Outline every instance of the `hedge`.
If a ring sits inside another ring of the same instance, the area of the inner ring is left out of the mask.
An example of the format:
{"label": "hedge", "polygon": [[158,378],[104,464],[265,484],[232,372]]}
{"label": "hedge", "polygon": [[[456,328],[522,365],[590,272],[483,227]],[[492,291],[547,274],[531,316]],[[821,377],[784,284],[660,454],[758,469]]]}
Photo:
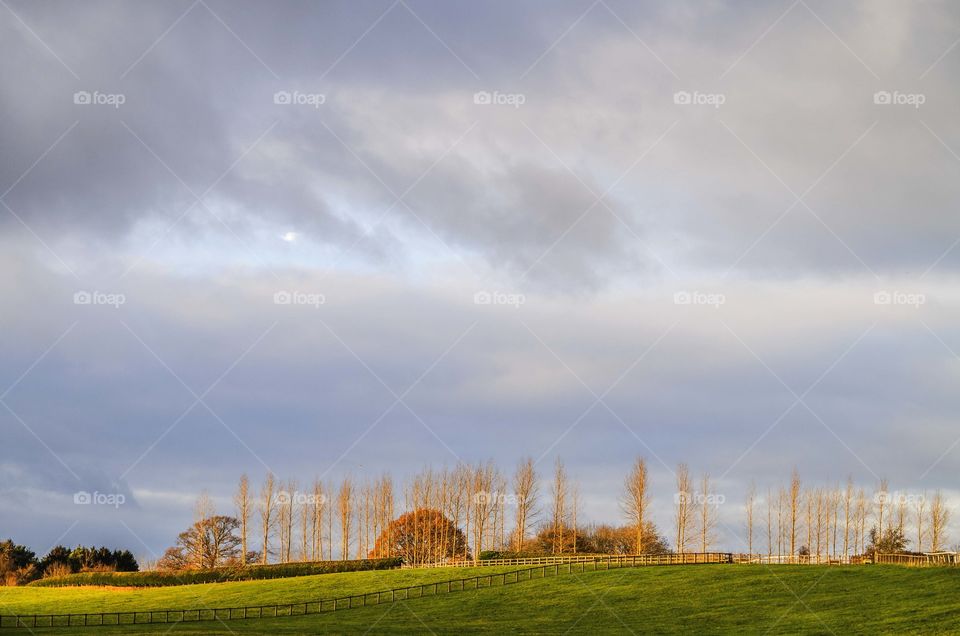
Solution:
{"label": "hedge", "polygon": [[43,587],[85,586],[153,587],[249,580],[269,579],[345,572],[392,569],[400,567],[402,560],[398,558],[360,560],[308,562],[228,567],[204,570],[123,572],[84,572],[34,581],[28,585]]}

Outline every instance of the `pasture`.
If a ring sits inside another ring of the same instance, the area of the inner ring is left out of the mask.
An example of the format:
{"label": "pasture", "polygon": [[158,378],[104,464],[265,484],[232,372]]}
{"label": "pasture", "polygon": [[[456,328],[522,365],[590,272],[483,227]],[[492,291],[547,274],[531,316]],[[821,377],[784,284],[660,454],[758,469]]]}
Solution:
{"label": "pasture", "polygon": [[[194,634],[265,633],[685,633],[905,633],[954,632],[960,630],[959,570],[952,568],[915,569],[896,566],[798,566],[706,565],[675,567],[646,567],[577,572],[478,589],[306,616],[112,627],[39,628],[34,633],[84,633],[89,634],[189,632]],[[344,573],[273,580],[181,586],[138,590],[98,588],[0,588],[0,614],[15,614],[149,610],[256,605],[294,602],[379,591],[383,589],[516,571],[516,567],[490,568],[420,569]],[[2,633],[29,633],[25,630],[4,629]]]}

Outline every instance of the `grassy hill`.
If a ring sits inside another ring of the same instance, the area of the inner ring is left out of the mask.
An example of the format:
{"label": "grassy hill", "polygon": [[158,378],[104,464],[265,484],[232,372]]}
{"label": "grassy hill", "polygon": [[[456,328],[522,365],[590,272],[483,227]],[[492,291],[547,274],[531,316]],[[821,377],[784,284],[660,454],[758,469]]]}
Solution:
{"label": "grassy hill", "polygon": [[[893,566],[832,567],[820,566],[692,566],[635,568],[568,575],[506,586],[314,616],[228,622],[227,626],[214,622],[117,628],[83,628],[53,631],[91,634],[188,632],[193,633],[438,633],[488,632],[509,633],[808,633],[944,633],[960,631],[960,569],[910,569]],[[349,573],[266,581],[257,581],[143,590],[0,588],[0,613],[86,611],[236,605],[303,600],[466,576],[472,571],[439,569]]]}

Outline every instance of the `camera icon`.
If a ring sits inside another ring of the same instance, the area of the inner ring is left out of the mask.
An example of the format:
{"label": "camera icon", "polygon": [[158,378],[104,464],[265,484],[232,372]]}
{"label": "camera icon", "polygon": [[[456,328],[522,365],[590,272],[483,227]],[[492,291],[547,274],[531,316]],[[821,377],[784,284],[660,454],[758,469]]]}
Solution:
{"label": "camera icon", "polygon": [[473,98],[474,104],[483,105],[488,105],[492,103],[492,96],[490,92],[486,91],[479,91],[474,94]]}
{"label": "camera icon", "polygon": [[79,305],[88,305],[92,303],[92,295],[90,292],[81,290],[74,293],[73,298],[74,304]]}
{"label": "camera icon", "polygon": [[679,291],[674,293],[673,297],[675,305],[688,305],[692,303],[692,296],[690,292],[686,291]]}
{"label": "camera icon", "polygon": [[292,100],[291,92],[286,91],[279,91],[274,93],[273,100],[275,104],[284,105],[291,104]]}
{"label": "camera icon", "polygon": [[90,492],[84,491],[77,491],[73,496],[74,504],[83,505],[88,505],[92,503],[92,496]]}
{"label": "camera icon", "polygon": [[292,300],[292,294],[287,291],[279,291],[274,294],[273,299],[274,304],[281,305],[287,305],[291,304]]}
{"label": "camera icon", "polygon": [[674,103],[680,105],[688,105],[692,103],[692,96],[690,92],[686,91],[679,91],[673,94],[673,99]]}
{"label": "camera icon", "polygon": [[290,503],[293,499],[290,493],[282,490],[277,493],[276,500],[278,504],[284,505]]}
{"label": "camera icon", "polygon": [[494,499],[493,494],[485,491],[480,491],[475,494],[474,499],[475,504],[482,505],[493,503]]}
{"label": "camera icon", "polygon": [[887,291],[880,291],[874,293],[873,297],[875,305],[890,305],[892,302],[892,295]]}
{"label": "camera icon", "polygon": [[87,91],[78,91],[73,94],[73,104],[84,105],[91,104],[92,100],[91,94]]}
{"label": "camera icon", "polygon": [[874,93],[873,98],[874,103],[880,105],[888,105],[892,103],[892,94],[888,91],[879,91]]}
{"label": "camera icon", "polygon": [[487,291],[479,291],[474,294],[474,304],[479,305],[490,305],[492,302],[492,294]]}

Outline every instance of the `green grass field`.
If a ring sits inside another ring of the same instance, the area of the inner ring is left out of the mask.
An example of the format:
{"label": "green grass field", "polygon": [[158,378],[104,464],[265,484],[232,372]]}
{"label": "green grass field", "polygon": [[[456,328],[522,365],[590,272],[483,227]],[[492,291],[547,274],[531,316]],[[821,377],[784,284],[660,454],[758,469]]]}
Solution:
{"label": "green grass field", "polygon": [[[611,633],[960,633],[960,571],[953,569],[911,569],[894,566],[688,566],[635,568],[573,574],[505,586],[304,617],[170,625],[34,630],[38,633],[85,633],[89,634],[189,632],[193,634],[266,633],[426,633],[449,634],[471,632],[576,634]],[[266,604],[343,595],[517,568],[361,572],[270,580],[140,590],[0,588],[0,613],[79,612]],[[23,633],[27,630],[3,630],[8,633]]]}

